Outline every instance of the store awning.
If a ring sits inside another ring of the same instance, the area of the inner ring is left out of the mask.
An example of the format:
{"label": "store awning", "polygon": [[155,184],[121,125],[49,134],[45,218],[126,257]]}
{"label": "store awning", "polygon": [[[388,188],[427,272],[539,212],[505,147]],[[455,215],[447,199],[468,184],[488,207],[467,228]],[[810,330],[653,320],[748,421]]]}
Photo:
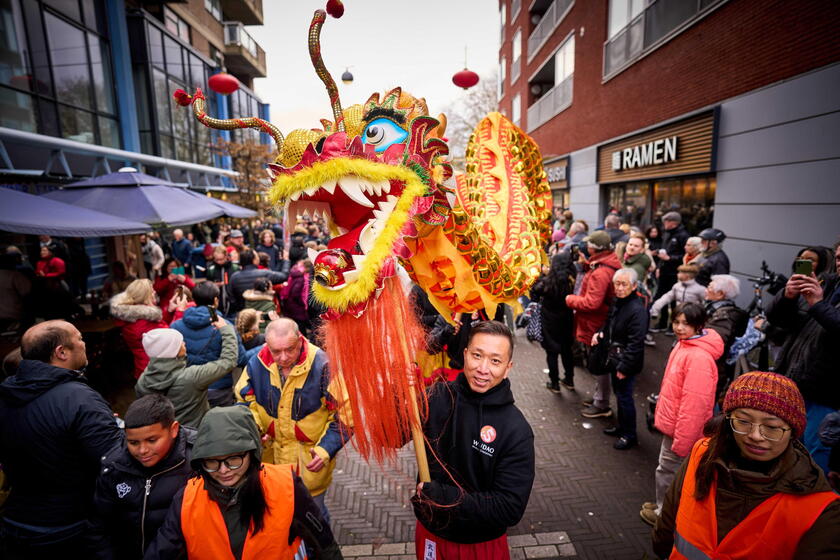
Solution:
{"label": "store awning", "polygon": [[233,218],[251,218],[257,215],[256,211],[215,198],[200,194],[194,191],[188,191],[192,194],[199,198],[210,202],[223,210],[225,216]]}
{"label": "store awning", "polygon": [[143,223],[93,210],[71,206],[57,201],[7,188],[0,188],[0,230],[17,233],[37,235],[45,234],[57,236],[78,237],[97,237],[136,234],[148,231],[149,227]]}

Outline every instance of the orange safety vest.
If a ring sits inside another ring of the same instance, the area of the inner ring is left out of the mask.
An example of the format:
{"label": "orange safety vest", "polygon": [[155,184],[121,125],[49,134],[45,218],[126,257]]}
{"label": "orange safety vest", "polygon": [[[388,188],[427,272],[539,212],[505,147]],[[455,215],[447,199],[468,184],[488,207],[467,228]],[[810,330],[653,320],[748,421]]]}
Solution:
{"label": "orange safety vest", "polygon": [[[294,483],[290,465],[278,465],[264,464],[259,476],[268,508],[265,514],[263,529],[255,535],[249,530],[243,547],[242,560],[264,560],[268,558],[282,560],[292,560],[300,545],[300,537],[289,546],[289,534],[294,512]],[[191,560],[234,560],[226,525],[218,504],[212,500],[204,486],[203,477],[189,479],[184,491],[181,513],[181,528],[186,544],[188,556]]]}
{"label": "orange safety vest", "polygon": [[677,513],[673,549],[669,559],[692,560],[788,560],[793,558],[801,538],[829,504],[840,497],[830,491],[801,495],[778,493],[770,497],[754,509],[719,542],[718,536],[715,499],[718,481],[713,480],[708,496],[700,501],[695,499],[695,474],[700,461],[708,448],[708,437],[696,442],[691,453],[682,488],[679,507]]}

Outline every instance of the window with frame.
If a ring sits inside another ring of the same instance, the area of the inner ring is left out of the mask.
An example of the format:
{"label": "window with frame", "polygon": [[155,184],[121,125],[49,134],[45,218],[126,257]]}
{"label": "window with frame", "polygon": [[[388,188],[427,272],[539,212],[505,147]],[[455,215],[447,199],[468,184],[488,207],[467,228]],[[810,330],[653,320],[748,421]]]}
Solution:
{"label": "window with frame", "polygon": [[504,94],[505,90],[506,72],[507,62],[505,57],[503,56],[500,61],[499,76],[498,97],[501,98]]}
{"label": "window with frame", "polygon": [[514,124],[519,125],[521,116],[521,96],[518,92],[513,98],[512,102],[511,113],[511,120]]}
{"label": "window with frame", "polygon": [[0,69],[0,125],[88,143],[120,148],[121,142],[110,54],[102,0],[57,0],[41,1],[0,0],[0,44],[4,48]]}
{"label": "window with frame", "polygon": [[222,15],[221,4],[220,0],[204,0],[205,9],[213,15],[213,17],[219,21],[222,21]]}
{"label": "window with frame", "polygon": [[506,5],[503,1],[500,6],[500,40],[503,42],[505,38],[505,30],[507,22],[506,19]]}
{"label": "window with frame", "polygon": [[519,28],[512,37],[512,51],[511,74],[511,84],[516,82],[521,72],[522,36],[521,28]]}
{"label": "window with frame", "polygon": [[191,42],[190,35],[190,27],[185,21],[168,7],[164,6],[163,8],[164,22],[167,29],[174,34],[189,44]]}
{"label": "window with frame", "polygon": [[609,7],[609,23],[608,38],[611,39],[623,30],[633,20],[641,14],[645,6],[645,0],[610,0]]}
{"label": "window with frame", "polygon": [[573,34],[554,55],[554,86],[558,85],[574,73],[575,38]]}

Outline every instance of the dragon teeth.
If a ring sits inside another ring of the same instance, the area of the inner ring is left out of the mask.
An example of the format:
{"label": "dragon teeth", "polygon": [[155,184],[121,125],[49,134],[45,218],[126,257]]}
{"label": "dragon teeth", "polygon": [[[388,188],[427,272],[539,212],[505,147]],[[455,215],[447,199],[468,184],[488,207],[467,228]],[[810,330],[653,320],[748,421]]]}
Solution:
{"label": "dragon teeth", "polygon": [[362,267],[367,255],[363,255],[353,254],[352,257],[354,264],[354,265],[356,269],[360,269]]}
{"label": "dragon teeth", "polygon": [[369,208],[373,208],[374,204],[366,197],[362,190],[362,186],[359,180],[353,177],[343,177],[339,186],[349,198],[359,205]]}
{"label": "dragon teeth", "polygon": [[334,194],[336,188],[336,184],[334,180],[328,180],[323,183],[320,187],[322,189],[327,191],[330,195]]}
{"label": "dragon teeth", "polygon": [[303,193],[302,191],[297,191],[299,192],[294,193],[289,196],[289,199],[292,201],[297,201]]}

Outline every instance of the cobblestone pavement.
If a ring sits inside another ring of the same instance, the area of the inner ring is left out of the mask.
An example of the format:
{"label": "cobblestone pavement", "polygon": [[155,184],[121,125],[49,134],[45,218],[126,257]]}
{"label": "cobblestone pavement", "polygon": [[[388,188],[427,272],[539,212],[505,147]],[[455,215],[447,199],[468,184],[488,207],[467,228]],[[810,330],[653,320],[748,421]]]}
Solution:
{"label": "cobblestone pavement", "polygon": [[[641,520],[638,513],[642,503],[653,499],[653,476],[658,454],[660,437],[647,431],[644,421],[645,397],[658,389],[663,369],[673,338],[655,334],[658,346],[647,350],[645,371],[638,377],[635,389],[640,446],[622,453],[611,448],[615,440],[600,432],[611,423],[611,419],[585,419],[580,416],[580,400],[592,394],[594,378],[578,368],[575,379],[577,390],[556,395],[546,390],[545,357],[541,349],[518,337],[513,371],[510,376],[517,405],[532,425],[536,438],[536,478],[526,513],[518,525],[510,529],[512,558],[574,557],[584,559],[638,559],[652,556],[649,543],[650,529]],[[341,545],[363,545],[357,549],[348,549],[348,557],[395,558],[412,557],[415,519],[408,501],[415,484],[416,466],[410,444],[398,452],[396,465],[383,468],[375,464],[367,465],[350,446],[340,454],[332,485],[326,497],[334,531]],[[396,551],[407,542],[405,552],[387,552],[392,548]],[[561,533],[565,541],[556,540]]]}

